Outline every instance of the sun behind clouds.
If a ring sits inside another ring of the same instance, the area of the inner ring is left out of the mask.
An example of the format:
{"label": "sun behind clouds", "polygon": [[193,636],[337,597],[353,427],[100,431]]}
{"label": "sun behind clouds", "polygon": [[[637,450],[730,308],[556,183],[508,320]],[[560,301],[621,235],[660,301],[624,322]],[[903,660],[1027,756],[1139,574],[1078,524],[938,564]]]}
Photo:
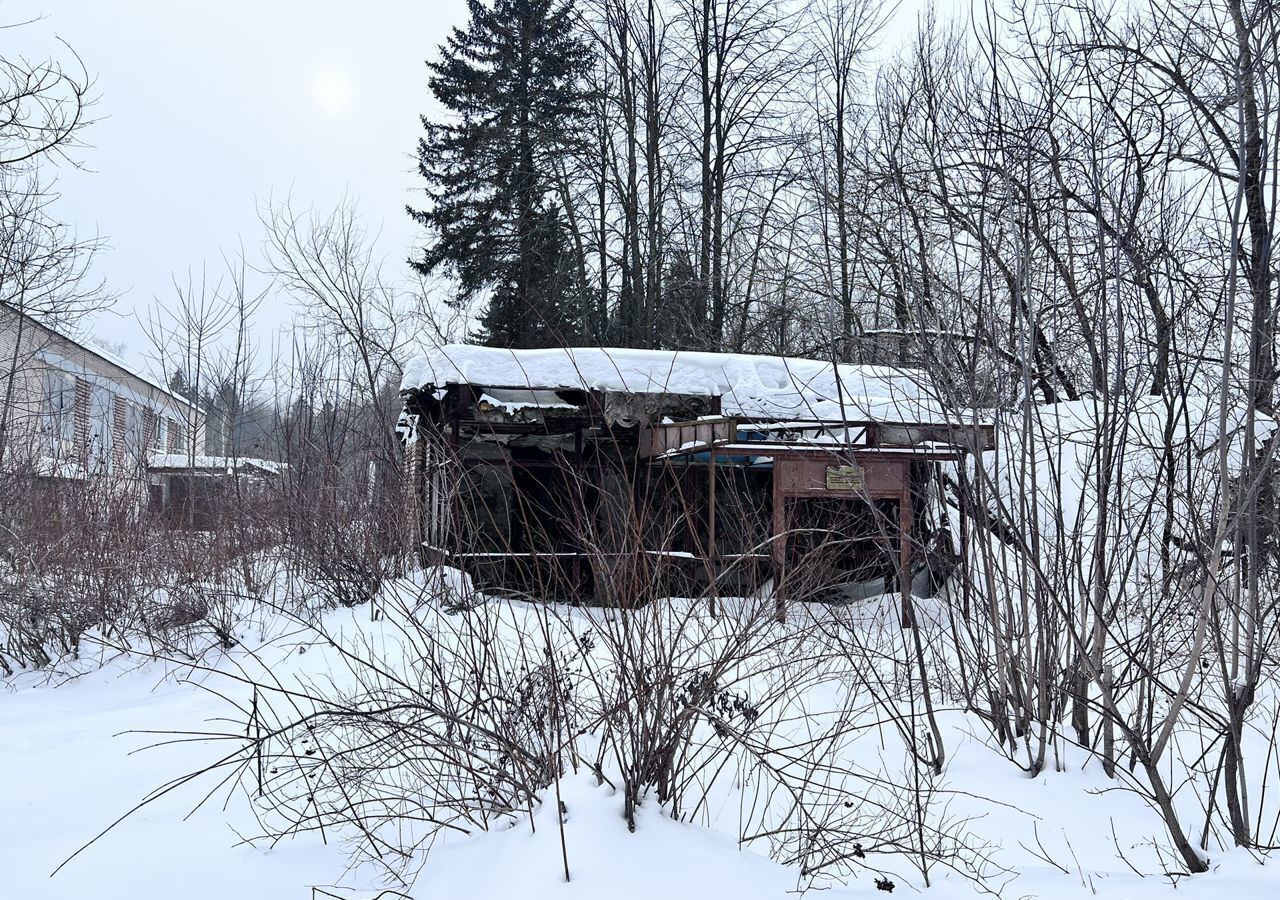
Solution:
{"label": "sun behind clouds", "polygon": [[328,66],[316,70],[312,77],[310,93],[316,108],[327,115],[337,117],[347,114],[353,105],[355,97],[355,85],[348,71],[338,67]]}

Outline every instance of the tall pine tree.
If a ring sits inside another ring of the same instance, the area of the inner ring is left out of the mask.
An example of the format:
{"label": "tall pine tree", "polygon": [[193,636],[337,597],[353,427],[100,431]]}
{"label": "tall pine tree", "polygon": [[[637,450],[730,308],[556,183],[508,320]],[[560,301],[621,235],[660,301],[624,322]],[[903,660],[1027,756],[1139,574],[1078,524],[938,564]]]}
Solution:
{"label": "tall pine tree", "polygon": [[469,0],[470,21],[466,29],[455,29],[441,50],[441,59],[429,63],[431,93],[448,114],[446,122],[421,117],[426,133],[418,145],[419,171],[427,182],[428,205],[409,214],[431,232],[428,244],[414,266],[425,275],[444,269],[457,277],[460,305],[489,291],[489,303],[475,338],[492,346],[535,347],[570,343],[580,336],[583,304],[579,289],[578,266],[555,200],[551,174],[562,170],[577,147],[590,100],[583,85],[592,63],[591,49],[578,31],[572,0],[494,0],[491,7],[481,0]]}

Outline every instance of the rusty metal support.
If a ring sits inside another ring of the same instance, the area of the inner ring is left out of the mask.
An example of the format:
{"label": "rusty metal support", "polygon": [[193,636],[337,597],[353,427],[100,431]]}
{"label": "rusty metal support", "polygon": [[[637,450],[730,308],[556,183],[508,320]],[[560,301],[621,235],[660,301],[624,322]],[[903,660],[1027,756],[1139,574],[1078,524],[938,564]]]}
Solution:
{"label": "rusty metal support", "polygon": [[900,546],[899,577],[901,596],[901,625],[904,629],[916,627],[916,619],[912,599],[912,579],[911,575],[913,516],[910,478],[911,474],[909,463],[903,463],[903,486],[899,501],[899,542]]}
{"label": "rusty metal support", "polygon": [[[575,547],[575,553],[571,565],[571,577],[573,585],[573,597],[575,604],[582,588],[582,555],[580,541],[576,541],[580,545]],[[575,423],[574,434],[574,474],[576,478],[583,470],[583,431],[581,418]],[[587,515],[588,511],[584,501],[582,515]],[[587,491],[580,491],[585,501],[587,496]],[[587,486],[589,490],[593,485],[593,480]]]}
{"label": "rusty metal support", "polygon": [[[708,521],[707,526],[708,542],[707,551],[709,576],[711,580],[709,586],[714,585],[719,573],[718,555],[716,547],[716,483],[717,479],[715,450],[713,446],[708,454]],[[710,612],[714,617],[717,613],[714,590],[710,602]]]}
{"label": "rusty metal support", "polygon": [[708,546],[707,551],[710,558],[714,564],[716,557],[716,465],[715,452],[714,448],[708,453]]}
{"label": "rusty metal support", "polygon": [[778,463],[775,458],[773,473],[772,547],[773,557],[775,616],[780,622],[785,620],[785,599],[783,587],[785,580],[786,550],[787,546],[786,533],[787,529],[785,509],[785,496]]}

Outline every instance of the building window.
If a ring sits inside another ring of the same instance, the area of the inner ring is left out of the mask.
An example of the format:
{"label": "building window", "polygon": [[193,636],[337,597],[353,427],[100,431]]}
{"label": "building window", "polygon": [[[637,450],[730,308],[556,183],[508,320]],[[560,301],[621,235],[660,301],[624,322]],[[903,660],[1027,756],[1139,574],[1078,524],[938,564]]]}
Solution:
{"label": "building window", "polygon": [[89,426],[89,444],[87,458],[90,472],[98,474],[110,471],[112,457],[113,433],[112,394],[101,387],[92,385],[90,395]]}
{"label": "building window", "polygon": [[151,449],[164,453],[168,450],[168,431],[167,424],[168,420],[160,414],[153,415],[153,422],[151,440]]}
{"label": "building window", "polygon": [[184,426],[179,422],[175,420],[169,420],[169,445],[171,452],[180,453],[184,453],[188,451]]}
{"label": "building window", "polygon": [[45,373],[41,421],[43,430],[49,439],[49,451],[55,455],[70,451],[75,435],[75,403],[76,389],[74,376],[57,370],[50,370]]}
{"label": "building window", "polygon": [[144,463],[145,440],[144,425],[144,411],[141,406],[134,402],[128,401],[122,401],[125,405],[124,449],[129,466],[133,469],[141,468]]}

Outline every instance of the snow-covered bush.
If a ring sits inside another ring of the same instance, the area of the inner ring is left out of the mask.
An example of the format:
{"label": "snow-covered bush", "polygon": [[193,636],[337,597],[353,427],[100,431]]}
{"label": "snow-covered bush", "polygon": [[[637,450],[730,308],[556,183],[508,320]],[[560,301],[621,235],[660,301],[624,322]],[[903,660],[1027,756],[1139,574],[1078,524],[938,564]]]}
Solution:
{"label": "snow-covered bush", "polygon": [[10,476],[1,487],[10,503],[0,546],[0,673],[48,666],[61,659],[80,657],[86,644],[191,657],[211,645],[227,649],[236,643],[234,633],[245,603],[261,599],[266,586],[274,580],[275,555],[239,543],[237,530],[208,533],[173,530],[147,516],[133,499],[105,484],[50,485],[39,480]]}
{"label": "snow-covered bush", "polygon": [[[1254,494],[1267,477],[1273,421],[1249,410],[1236,394],[1214,397],[1185,392],[1158,397],[1126,393],[1010,411],[998,428],[998,450],[956,472],[950,486],[962,516],[968,519],[966,580],[953,592],[954,660],[967,672],[963,702],[983,720],[997,745],[1031,774],[1062,762],[1068,744],[1094,754],[1106,773],[1139,791],[1164,819],[1174,854],[1169,868],[1203,872],[1212,836],[1221,825],[1233,836],[1223,844],[1258,844],[1261,809],[1248,809],[1251,792],[1276,813],[1264,787],[1279,774],[1268,749],[1249,732],[1274,727],[1274,713],[1253,705],[1257,688],[1276,677],[1275,655],[1280,646],[1280,597],[1271,552],[1259,535]],[[1188,822],[1204,817],[1199,840]]]}
{"label": "snow-covered bush", "polygon": [[[806,880],[845,879],[867,869],[882,878],[947,866],[973,878],[994,870],[981,847],[969,846],[963,827],[944,821],[947,790],[913,730],[924,723],[917,676],[899,692],[895,643],[902,640],[893,602],[875,608],[887,617],[874,628],[879,655],[867,655],[868,644],[839,639],[851,627],[850,612],[814,607],[778,623],[771,598],[700,600],[663,600],[628,609],[560,605],[476,594],[465,575],[436,568],[386,585],[371,623],[368,610],[335,610],[322,617],[295,652],[309,676],[279,666],[253,674],[256,702],[223,737],[241,745],[221,762],[255,798],[264,835],[273,839],[310,830],[345,835],[359,861],[375,863],[397,878],[409,878],[438,842],[531,820],[542,805],[556,803],[561,778],[586,772],[615,794],[618,816],[635,829],[641,807],[659,807],[667,816],[733,830],[742,841],[802,870]],[[888,708],[903,727],[884,732]],[[880,753],[883,768],[866,765]]]}

